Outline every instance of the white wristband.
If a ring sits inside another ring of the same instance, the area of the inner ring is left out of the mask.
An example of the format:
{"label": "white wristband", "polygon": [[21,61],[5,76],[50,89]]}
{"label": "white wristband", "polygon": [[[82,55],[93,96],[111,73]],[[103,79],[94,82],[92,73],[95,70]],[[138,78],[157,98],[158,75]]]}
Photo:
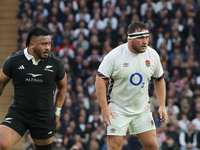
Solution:
{"label": "white wristband", "polygon": [[60,116],[61,108],[55,107],[55,115]]}

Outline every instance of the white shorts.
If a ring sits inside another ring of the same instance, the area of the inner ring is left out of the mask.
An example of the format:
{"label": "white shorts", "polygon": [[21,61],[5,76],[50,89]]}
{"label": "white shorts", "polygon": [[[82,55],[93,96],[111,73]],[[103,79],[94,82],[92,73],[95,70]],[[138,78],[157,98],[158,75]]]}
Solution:
{"label": "white shorts", "polygon": [[115,118],[114,120],[111,115],[111,125],[108,127],[107,128],[107,135],[112,135],[125,136],[128,128],[129,127],[130,134],[137,134],[152,130],[156,129],[152,114],[153,113],[149,111],[145,111],[145,112],[131,116],[125,116],[120,114],[116,114],[114,113]]}

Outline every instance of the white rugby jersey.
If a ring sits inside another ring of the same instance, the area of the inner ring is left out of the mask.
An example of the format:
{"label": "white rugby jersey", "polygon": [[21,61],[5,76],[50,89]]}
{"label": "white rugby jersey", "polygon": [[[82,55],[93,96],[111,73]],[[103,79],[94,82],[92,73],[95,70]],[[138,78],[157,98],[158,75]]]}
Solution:
{"label": "white rugby jersey", "polygon": [[117,47],[107,54],[104,58],[99,67],[97,74],[101,77],[105,79],[110,79],[109,87],[108,92],[108,100],[109,106],[113,112],[126,114],[129,115],[137,114],[151,109],[150,108],[148,90],[148,84],[152,77],[157,80],[162,79],[164,75],[163,73],[163,69],[161,65],[159,56],[156,51],[148,46],[145,52],[143,53],[136,54],[129,51],[127,42]]}

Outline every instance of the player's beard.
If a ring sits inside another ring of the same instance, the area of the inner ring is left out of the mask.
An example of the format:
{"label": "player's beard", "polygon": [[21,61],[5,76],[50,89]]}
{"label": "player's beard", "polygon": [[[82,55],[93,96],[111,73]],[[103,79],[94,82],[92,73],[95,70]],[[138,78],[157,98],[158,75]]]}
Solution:
{"label": "player's beard", "polygon": [[[44,56],[42,56],[43,52],[37,48],[33,48],[34,52],[38,57],[40,59],[47,59],[49,57],[47,56],[42,57]],[[49,52],[48,49],[47,51]]]}
{"label": "player's beard", "polygon": [[133,51],[135,51],[137,53],[144,53],[146,51],[146,47],[145,50],[141,49],[143,48],[136,45],[138,44],[132,43],[131,48],[132,46]]}

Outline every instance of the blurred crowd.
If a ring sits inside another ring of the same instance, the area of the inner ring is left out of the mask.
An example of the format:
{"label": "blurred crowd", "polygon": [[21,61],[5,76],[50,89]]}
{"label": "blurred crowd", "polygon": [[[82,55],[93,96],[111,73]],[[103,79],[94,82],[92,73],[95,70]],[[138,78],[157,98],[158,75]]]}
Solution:
{"label": "blurred crowd", "polygon": [[[200,58],[200,0],[20,0],[19,11],[17,15],[19,19],[19,29],[18,50],[24,49],[27,32],[34,27],[40,27],[48,29],[51,33],[52,45],[51,51],[63,61],[67,75],[67,90],[66,99],[62,110],[59,124],[57,124],[54,142],[54,150],[107,150],[106,127],[102,120],[100,107],[96,96],[94,83],[97,70],[104,56],[117,46],[127,41],[127,27],[133,21],[141,21],[147,23],[150,29],[150,35],[149,46],[155,49],[158,53],[164,69],[167,93],[166,103],[166,107],[169,117],[169,122],[167,126],[161,125],[158,113],[158,101],[155,94],[152,80],[149,85],[149,91],[151,106],[156,127],[157,137],[160,149],[165,150],[169,150],[200,149]],[[136,150],[143,149],[136,135],[130,135],[128,130],[124,138],[122,150]],[[26,140],[23,150],[28,150],[35,149],[29,133],[27,131]]]}

